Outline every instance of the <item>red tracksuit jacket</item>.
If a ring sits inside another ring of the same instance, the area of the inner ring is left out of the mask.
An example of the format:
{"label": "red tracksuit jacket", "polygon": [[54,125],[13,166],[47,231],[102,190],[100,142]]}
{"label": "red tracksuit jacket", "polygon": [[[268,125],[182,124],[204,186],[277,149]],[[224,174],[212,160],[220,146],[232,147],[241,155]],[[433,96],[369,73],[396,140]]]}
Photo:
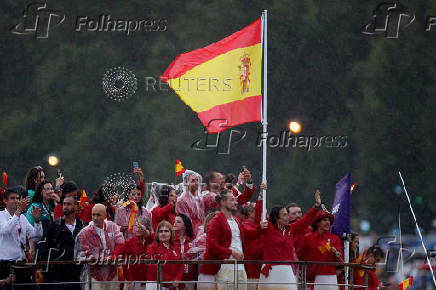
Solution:
{"label": "red tracksuit jacket", "polygon": [[[166,260],[182,260],[180,248],[177,244],[170,244],[168,250],[162,243],[154,242],[150,244],[147,250],[147,258],[151,259]],[[183,276],[184,268],[184,264],[166,264],[162,266],[161,265],[163,281],[181,281]],[[149,264],[147,267],[147,281],[157,281],[157,265]]]}
{"label": "red tracksuit jacket", "polygon": [[[301,261],[307,261],[334,262],[340,262],[343,256],[342,251],[342,245],[339,237],[329,232],[324,232],[322,236],[319,234],[318,230],[313,231],[313,232],[306,234],[303,238],[299,243],[299,247],[297,250],[297,254]],[[309,267],[307,273],[308,279],[312,279],[317,275],[336,275],[336,266],[328,266],[317,265]],[[327,247],[335,247],[341,254],[341,259],[335,257],[332,251]]]}
{"label": "red tracksuit jacket", "polygon": [[[247,260],[262,260],[262,254],[263,244],[260,233],[260,229],[259,222],[254,222],[250,219],[246,219],[243,223],[243,226],[246,238],[246,245],[247,249],[245,250],[244,259]],[[261,264],[246,264],[245,267],[248,280],[249,279],[259,279],[260,275]],[[262,208],[262,203],[258,201],[255,208],[255,216],[261,216]]]}
{"label": "red tracksuit jacket", "polygon": [[[222,212],[217,212],[216,216],[210,221],[207,228],[206,245],[206,251],[204,256],[204,260],[221,260],[228,259],[231,255],[232,252],[230,248],[231,243],[232,233],[229,225],[225,216]],[[200,268],[201,273],[210,275],[214,275],[221,269],[221,264],[203,264]],[[244,252],[245,256],[247,247],[245,241],[245,232],[243,227],[239,220],[235,217],[233,217],[238,224],[241,237],[241,240]]]}
{"label": "red tracksuit jacket", "polygon": [[[128,259],[129,259],[130,254],[132,259],[147,259],[147,247],[152,241],[152,235],[144,239],[144,244],[138,236],[134,236],[126,241],[124,245],[120,247],[114,252],[117,257],[121,255]],[[147,264],[134,264],[129,261],[128,268],[127,265],[123,265],[123,272],[126,280],[131,281],[142,281],[146,280],[146,276]]]}
{"label": "red tracksuit jacket", "polygon": [[[307,228],[319,211],[317,208],[313,207],[300,219],[291,225],[285,227],[284,232],[275,225],[268,221],[268,227],[266,230],[262,230],[263,250],[263,260],[282,261],[294,261],[294,239],[303,236]],[[262,270],[263,274],[268,277],[271,265],[266,265]],[[256,219],[260,220],[260,216],[256,216]]]}
{"label": "red tracksuit jacket", "polygon": [[157,206],[153,208],[151,212],[153,229],[155,231],[157,227],[157,226],[161,221],[165,220],[167,221],[172,225],[174,224],[175,214],[175,208],[173,204],[169,203],[163,207]]}

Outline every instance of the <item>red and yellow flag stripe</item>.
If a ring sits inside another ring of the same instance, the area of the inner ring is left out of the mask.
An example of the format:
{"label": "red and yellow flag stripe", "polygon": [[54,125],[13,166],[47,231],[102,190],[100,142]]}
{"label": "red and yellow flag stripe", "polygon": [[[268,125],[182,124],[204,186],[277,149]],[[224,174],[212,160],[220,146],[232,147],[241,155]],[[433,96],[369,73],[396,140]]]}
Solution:
{"label": "red and yellow flag stripe", "polygon": [[179,55],[170,65],[160,78],[168,84],[193,111],[197,112],[200,119],[210,133],[216,133],[236,125],[248,122],[261,121],[261,71],[262,67],[261,56],[261,38],[262,22],[260,17],[255,22],[230,36],[206,47]]}

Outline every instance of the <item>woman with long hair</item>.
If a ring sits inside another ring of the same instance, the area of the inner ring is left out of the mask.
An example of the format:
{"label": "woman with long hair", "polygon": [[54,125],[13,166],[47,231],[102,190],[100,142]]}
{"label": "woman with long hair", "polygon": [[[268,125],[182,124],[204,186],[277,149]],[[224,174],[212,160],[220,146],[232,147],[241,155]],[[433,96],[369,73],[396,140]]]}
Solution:
{"label": "woman with long hair", "polygon": [[[157,227],[155,235],[155,241],[147,248],[147,258],[161,260],[182,260],[180,248],[175,242],[175,235],[172,227],[170,223],[166,221],[161,221]],[[165,264],[160,267],[161,273],[158,273],[158,266],[150,263],[147,268],[147,281],[155,281],[158,274],[162,277],[162,289],[174,289],[179,287],[179,284],[170,282],[171,281],[181,281],[183,276],[184,268],[184,264]],[[146,289],[158,289],[156,281],[155,283],[147,283]],[[166,284],[165,281],[169,281]]]}
{"label": "woman with long hair", "polygon": [[40,218],[43,227],[44,235],[48,227],[48,225],[54,221],[54,209],[55,205],[54,200],[54,194],[55,195],[51,182],[45,180],[39,183],[37,187],[34,195],[32,199],[32,202],[27,211],[26,216],[29,222],[33,227],[34,221],[31,211],[33,207],[37,207],[41,209],[41,214]]}
{"label": "woman with long hair", "polygon": [[28,191],[29,200],[33,200],[32,199],[34,195],[38,184],[44,181],[45,179],[45,174],[43,168],[40,166],[35,166],[28,170],[25,177],[24,183],[27,193]]}
{"label": "woman with long hair", "polygon": [[[176,215],[173,228],[175,233],[175,241],[180,247],[183,260],[191,260],[195,258],[195,255],[187,253],[192,248],[193,244],[194,234],[191,220],[185,215],[180,213]],[[184,264],[184,270],[182,280],[185,281],[195,281],[197,276],[197,269],[196,265],[192,264]],[[184,288],[195,290],[195,283],[187,283]]]}
{"label": "woman with long hair", "polygon": [[134,227],[139,216],[144,216],[151,221],[151,215],[145,207],[143,207],[143,201],[141,193],[141,187],[138,185],[132,184],[127,187],[125,192],[126,198],[124,202],[120,206],[116,207],[116,210],[114,222],[120,226],[120,230],[123,234],[126,240],[134,236]]}

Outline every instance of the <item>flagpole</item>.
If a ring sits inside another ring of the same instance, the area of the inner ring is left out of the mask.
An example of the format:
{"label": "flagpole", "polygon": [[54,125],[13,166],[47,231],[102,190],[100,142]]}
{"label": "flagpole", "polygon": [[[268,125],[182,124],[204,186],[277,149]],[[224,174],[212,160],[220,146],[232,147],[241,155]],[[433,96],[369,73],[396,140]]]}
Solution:
{"label": "flagpole", "polygon": [[[262,36],[262,40],[263,56],[264,60],[263,64],[264,68],[263,81],[264,81],[263,85],[263,113],[262,117],[263,131],[264,136],[263,137],[263,161],[262,178],[262,182],[267,183],[266,173],[267,151],[268,124],[267,121],[267,10],[264,10],[262,17],[263,19],[262,23],[263,25]],[[263,190],[262,194],[263,200],[262,216],[262,220],[266,220],[266,202],[267,204],[266,190]]]}
{"label": "flagpole", "polygon": [[427,249],[426,249],[422,235],[419,227],[417,221],[414,211],[411,204],[410,198],[406,189],[404,180],[402,176],[401,172],[398,172],[403,185],[403,188],[408,201],[411,212],[413,216],[416,228],[419,235],[424,252],[426,256],[426,261],[432,276],[433,282],[436,287],[436,280],[431,263],[430,262]]}

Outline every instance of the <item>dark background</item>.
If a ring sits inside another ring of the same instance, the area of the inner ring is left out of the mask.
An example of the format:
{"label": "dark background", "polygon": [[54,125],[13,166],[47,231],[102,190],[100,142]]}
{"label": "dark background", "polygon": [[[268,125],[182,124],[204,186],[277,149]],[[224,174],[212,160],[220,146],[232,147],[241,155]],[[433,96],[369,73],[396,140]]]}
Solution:
{"label": "dark background", "polygon": [[[436,16],[436,1],[410,1],[408,11],[417,17],[410,26],[400,25],[399,38],[362,34],[360,28],[372,20],[373,11],[381,1],[126,1],[118,3],[107,1],[47,1],[47,8],[66,13],[65,23],[51,29],[47,39],[36,39],[34,34],[24,35],[11,34],[10,29],[23,20],[22,12],[31,1],[2,1],[1,18],[0,137],[0,170],[9,172],[9,184],[22,184],[27,170],[34,165],[42,165],[50,178],[54,180],[55,170],[47,165],[47,156],[55,153],[60,159],[59,165],[67,180],[73,180],[91,194],[106,177],[117,172],[131,174],[133,161],[139,161],[147,181],[174,182],[174,159],[180,159],[185,167],[203,173],[212,170],[237,173],[244,164],[252,171],[256,183],[260,182],[263,152],[255,144],[261,124],[247,124],[239,126],[248,132],[246,138],[231,147],[230,154],[217,154],[216,150],[202,151],[192,149],[192,143],[205,137],[201,122],[173,91],[146,91],[144,77],[159,77],[177,55],[215,42],[248,25],[261,15],[262,9],[268,9],[268,106],[270,133],[276,135],[287,129],[289,121],[296,120],[302,124],[303,136],[347,136],[347,146],[343,148],[271,148],[268,152],[268,206],[278,203],[299,202],[305,211],[312,205],[315,188],[320,188],[326,205],[332,206],[336,182],[350,171],[358,185],[352,195],[352,228],[358,232],[360,220],[368,220],[377,234],[390,233],[397,225],[397,210],[401,205],[403,232],[414,233],[414,224],[403,194],[396,194],[394,188],[402,183],[397,172],[402,171],[419,222],[425,233],[431,232],[435,209],[435,156],[436,68],[435,63],[436,27],[431,31],[425,32],[427,16]],[[75,32],[76,18],[81,15],[96,19],[103,13],[115,19],[165,19],[166,31],[152,32]],[[120,65],[136,74],[138,86],[135,94],[123,102],[115,102],[105,96],[102,87],[102,79],[106,71]]]}

